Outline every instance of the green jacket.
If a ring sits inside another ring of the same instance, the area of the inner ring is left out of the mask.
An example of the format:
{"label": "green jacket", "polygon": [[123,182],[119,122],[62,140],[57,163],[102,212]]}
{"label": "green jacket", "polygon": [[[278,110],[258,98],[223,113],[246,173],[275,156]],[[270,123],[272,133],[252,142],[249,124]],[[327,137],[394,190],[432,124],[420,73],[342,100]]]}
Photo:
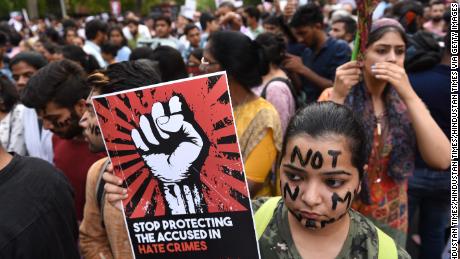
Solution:
{"label": "green jacket", "polygon": [[[260,251],[262,259],[300,259],[301,257],[297,250],[293,241],[288,222],[288,211],[284,204],[282,198],[278,204],[273,216],[270,222],[259,240]],[[349,232],[346,240],[339,254],[336,258],[341,259],[360,259],[365,258],[374,259],[378,259],[378,244],[377,231],[373,223],[362,215],[354,210],[350,209],[349,213],[351,220]],[[252,205],[254,214],[259,208],[268,198],[264,197],[253,201]],[[402,259],[411,258],[405,250],[398,246],[397,247],[398,258]]]}

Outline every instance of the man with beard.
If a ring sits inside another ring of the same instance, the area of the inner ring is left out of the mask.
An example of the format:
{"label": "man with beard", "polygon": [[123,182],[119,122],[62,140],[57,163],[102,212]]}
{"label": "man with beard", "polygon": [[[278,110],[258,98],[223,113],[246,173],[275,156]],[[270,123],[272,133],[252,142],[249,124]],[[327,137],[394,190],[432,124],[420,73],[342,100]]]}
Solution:
{"label": "man with beard", "polygon": [[293,17],[289,25],[298,43],[304,44],[306,47],[300,57],[291,54],[287,54],[283,62],[283,66],[288,72],[296,74],[300,77],[302,84],[302,90],[306,96],[306,102],[309,103],[316,101],[322,91],[327,88],[333,86],[333,82],[337,67],[349,61],[351,56],[351,50],[345,41],[328,37],[324,29],[323,18],[320,7],[313,3],[309,3],[298,8]]}
{"label": "man with beard", "polygon": [[[88,172],[86,187],[86,198],[83,221],[80,226],[80,246],[82,254],[84,258],[120,258],[127,259],[132,258],[131,249],[128,241],[128,234],[125,227],[123,215],[121,211],[108,204],[103,195],[104,183],[101,179],[102,173],[108,164],[108,158],[103,158],[92,165]],[[89,149],[93,152],[100,152],[105,151],[105,147],[94,110],[91,98],[98,95],[111,93],[153,84],[161,82],[158,70],[156,70],[150,60],[141,60],[117,63],[108,67],[105,71],[94,73],[88,77],[88,84],[92,89],[86,101],[86,109],[80,121],[80,126],[84,129],[83,134],[89,145]]]}
{"label": "man with beard", "polygon": [[430,4],[430,14],[431,20],[425,23],[424,22],[423,28],[427,31],[431,32],[439,36],[444,37],[446,33],[443,31],[445,22],[444,23],[443,17],[445,10],[445,6],[443,2],[444,1],[436,1]]}
{"label": "man with beard", "polygon": [[22,93],[22,98],[23,104],[30,108],[34,108],[43,122],[43,127],[53,132],[53,145],[54,157],[53,161],[56,167],[60,169],[67,176],[75,191],[75,201],[78,221],[82,219],[85,194],[86,174],[90,166],[103,156],[91,153],[86,143],[83,138],[82,131],[78,123],[85,110],[85,100],[89,93],[89,89],[86,84],[85,74],[81,67],[69,60],[64,60],[51,63],[39,70],[35,75],[31,77]]}
{"label": "man with beard", "polygon": [[[28,156],[41,158],[53,164],[52,134],[49,130],[43,129],[42,121],[38,119],[35,109],[25,108],[23,112],[24,134],[25,143]],[[32,76],[41,68],[47,65],[47,60],[40,54],[36,52],[21,52],[15,56],[10,62],[10,66],[14,80],[16,88],[20,96],[27,83]]]}

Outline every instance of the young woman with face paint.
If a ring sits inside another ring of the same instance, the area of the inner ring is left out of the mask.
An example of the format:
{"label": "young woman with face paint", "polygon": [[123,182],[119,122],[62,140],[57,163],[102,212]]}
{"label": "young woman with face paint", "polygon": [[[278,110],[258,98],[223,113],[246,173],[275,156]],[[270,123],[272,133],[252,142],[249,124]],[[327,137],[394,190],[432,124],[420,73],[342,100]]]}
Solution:
{"label": "young woman with face paint", "polygon": [[[311,104],[298,111],[288,125],[282,148],[281,158],[278,164],[281,182],[282,198],[277,204],[270,221],[258,240],[262,258],[266,259],[275,258],[377,258],[380,244],[376,228],[372,222],[351,208],[351,203],[359,192],[365,165],[366,144],[363,127],[360,120],[346,107],[330,102]],[[253,202],[253,210],[256,214],[255,221],[260,224],[257,214],[267,201],[267,198],[259,198]],[[398,247],[395,252],[399,258],[411,258],[402,248]]]}
{"label": "young woman with face paint", "polygon": [[405,235],[408,226],[407,181],[407,175],[413,172],[416,147],[427,164],[436,169],[447,169],[450,164],[450,145],[447,138],[431,116],[424,104],[414,91],[411,86],[404,68],[404,60],[406,48],[406,37],[402,26],[395,20],[385,18],[375,22],[372,26],[364,58],[362,65],[355,61],[348,62],[337,69],[334,87],[327,90],[321,95],[320,100],[330,100],[350,107],[359,117],[363,118],[365,129],[364,135],[370,140],[367,144],[369,152],[364,155],[367,159],[368,169],[363,181],[361,199],[353,204],[354,208],[375,222],[390,235],[397,240],[399,244],[404,246],[406,239]]}

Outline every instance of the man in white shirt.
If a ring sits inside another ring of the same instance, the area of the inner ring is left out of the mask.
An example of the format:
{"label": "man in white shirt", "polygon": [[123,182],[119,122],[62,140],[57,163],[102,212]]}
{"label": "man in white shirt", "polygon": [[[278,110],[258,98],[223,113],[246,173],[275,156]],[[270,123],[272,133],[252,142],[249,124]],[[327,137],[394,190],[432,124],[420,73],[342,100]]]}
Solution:
{"label": "man in white shirt", "polygon": [[86,53],[95,57],[99,64],[100,68],[105,68],[107,65],[103,58],[102,58],[100,46],[103,44],[107,36],[107,24],[102,21],[97,19],[93,19],[86,24],[85,30],[86,40],[83,49]]}
{"label": "man in white shirt", "polygon": [[[52,139],[51,141],[52,134],[50,131],[43,128],[42,123],[38,118],[35,110],[25,107],[23,112],[24,134],[24,138],[28,155],[31,156],[41,158],[53,164],[53,156]],[[15,81],[15,85],[20,95],[31,77],[41,68],[47,65],[47,61],[41,54],[34,52],[23,52],[16,55],[10,62],[10,67]]]}

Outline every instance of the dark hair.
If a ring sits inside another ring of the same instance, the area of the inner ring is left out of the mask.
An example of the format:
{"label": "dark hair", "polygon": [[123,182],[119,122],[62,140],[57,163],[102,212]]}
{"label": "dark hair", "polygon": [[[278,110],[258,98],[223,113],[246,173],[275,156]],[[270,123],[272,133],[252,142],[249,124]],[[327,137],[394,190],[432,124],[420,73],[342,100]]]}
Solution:
{"label": "dark hair", "polygon": [[193,49],[190,54],[188,58],[187,56],[188,59],[190,56],[193,56],[197,58],[198,60],[202,60],[201,59],[203,56],[203,49],[201,48],[195,48],[197,49]]}
{"label": "dark hair", "polygon": [[75,32],[75,36],[78,36],[77,30],[73,27],[68,27],[64,29],[63,37],[65,41],[68,33],[68,32],[72,31]]}
{"label": "dark hair", "polygon": [[405,0],[395,4],[393,10],[394,14],[393,15],[397,17],[398,20],[404,28],[406,32],[412,34],[416,33],[419,29],[417,23],[417,16],[422,18],[423,14],[423,6],[419,2],[410,0]]}
{"label": "dark hair", "polygon": [[258,35],[255,41],[264,48],[265,54],[268,61],[278,66],[280,66],[285,57],[286,49],[286,45],[282,36],[266,32],[268,33],[263,33]]}
{"label": "dark hair", "polygon": [[187,35],[190,31],[194,29],[198,29],[199,30],[198,26],[195,26],[197,25],[190,23],[192,24],[187,24],[184,29],[184,34]]}
{"label": "dark hair", "polygon": [[324,18],[321,10],[319,6],[318,6],[314,3],[309,3],[307,4],[299,7],[293,16],[290,23],[290,27],[296,28],[304,26],[312,26],[318,23],[322,25],[323,24],[323,20]]}
{"label": "dark hair", "polygon": [[254,18],[258,21],[259,20],[261,15],[259,10],[256,7],[252,6],[248,6],[244,9],[244,13],[245,11],[249,16]]}
{"label": "dark hair", "polygon": [[119,46],[115,45],[111,43],[105,43],[101,45],[101,53],[104,53],[112,55],[114,57],[118,56],[117,55],[118,49],[119,51]]}
{"label": "dark hair", "polygon": [[152,48],[148,47],[137,47],[139,48],[135,48],[131,53],[129,57],[129,60],[132,61],[140,59],[151,59],[152,56],[154,51],[153,50]]}
{"label": "dark hair", "polygon": [[48,65],[37,71],[37,73],[31,77],[22,93],[21,100],[27,107],[38,109],[42,109],[51,101],[53,101],[62,107],[71,108],[81,99],[86,99],[89,93],[89,89],[86,85],[86,75],[81,67],[73,62],[65,59],[63,60],[49,63]]}
{"label": "dark hair", "polygon": [[0,111],[5,113],[9,113],[17,103],[19,99],[18,93],[17,90],[12,82],[4,75],[0,74],[0,102],[2,99],[1,105],[2,103],[4,107],[0,107]]}
{"label": "dark hair", "polygon": [[44,41],[43,46],[50,54],[61,53],[62,53],[62,47],[52,42],[45,42]]}
{"label": "dark hair", "polygon": [[263,21],[264,26],[266,24],[273,25],[279,27],[280,27],[282,26],[282,22],[280,16],[272,15],[268,15]]}
{"label": "dark hair", "polygon": [[210,52],[221,66],[223,70],[227,71],[228,75],[238,82],[247,89],[258,86],[262,83],[262,76],[268,73],[269,67],[263,51],[262,47],[245,35],[239,32],[229,31],[219,31],[212,34],[209,39],[210,45]]}
{"label": "dark hair", "polygon": [[221,3],[218,7],[218,8],[227,7],[232,11],[236,11],[236,8],[234,4],[230,1],[225,1]]}
{"label": "dark hair", "polygon": [[107,24],[104,22],[98,19],[93,19],[86,24],[85,29],[85,34],[87,39],[92,40],[96,38],[98,32],[101,32],[105,34],[107,31]]}
{"label": "dark hair", "polygon": [[164,21],[169,25],[167,26],[171,26],[172,23],[170,18],[165,16],[160,16],[154,19],[155,23],[155,24],[159,21]]}
{"label": "dark hair", "polygon": [[78,27],[76,22],[72,19],[66,19],[62,21],[62,23],[64,30],[68,30],[71,29],[76,30],[77,26]]}
{"label": "dark hair", "polygon": [[38,70],[39,69],[47,65],[47,61],[44,56],[36,52],[22,52],[12,57],[14,58],[10,60],[10,68],[12,67],[20,62],[24,62]]}
{"label": "dark hair", "polygon": [[145,86],[155,84],[161,82],[161,78],[152,61],[144,59],[133,61],[126,61],[113,64],[108,66],[107,69],[90,75],[87,80],[89,86],[94,90],[102,94],[106,94],[120,91]]}
{"label": "dark hair", "polygon": [[354,37],[355,34],[357,29],[357,23],[352,17],[348,16],[341,16],[338,18],[333,20],[332,23],[332,24],[339,23],[344,23],[345,32],[350,34]]}
{"label": "dark hair", "polygon": [[1,31],[0,32],[0,47],[4,46],[8,43],[9,39],[8,35],[5,33]]}
{"label": "dark hair", "polygon": [[62,40],[60,36],[58,31],[53,28],[48,27],[48,28],[45,29],[44,36],[45,38],[53,43],[57,44],[61,44],[62,42]]}
{"label": "dark hair", "polygon": [[328,137],[332,135],[339,135],[345,137],[351,154],[351,162],[358,170],[360,180],[364,173],[363,167],[367,162],[367,141],[362,121],[356,116],[354,112],[347,107],[333,102],[321,102],[310,104],[298,110],[291,119],[287,127],[282,145],[281,158],[286,154],[286,148],[288,141],[292,138],[301,134],[306,134],[313,138]]}
{"label": "dark hair", "polygon": [[200,19],[200,24],[203,31],[205,31],[207,28],[207,23],[212,21],[217,19],[216,18],[216,17],[212,15],[212,14],[208,12],[205,12],[201,14]]}
{"label": "dark hair", "polygon": [[178,79],[187,78],[188,76],[187,70],[183,59],[179,51],[169,46],[158,46],[153,52],[150,59],[158,62],[162,80],[165,82]]}
{"label": "dark hair", "polygon": [[108,38],[110,39],[112,31],[118,31],[120,34],[122,38],[122,46],[127,46],[128,44],[128,42],[123,32],[121,27],[117,26],[112,26],[108,31]]}
{"label": "dark hair", "polygon": [[443,1],[439,0],[435,1],[434,1],[429,4],[430,8],[431,7],[435,5],[445,5]]}
{"label": "dark hair", "polygon": [[130,18],[132,19],[127,19],[125,22],[126,25],[133,24],[137,26],[138,24],[139,26],[139,21],[135,19]]}
{"label": "dark hair", "polygon": [[89,74],[96,70],[100,68],[99,64],[94,56],[85,53],[81,47],[73,45],[67,45],[62,48],[62,51],[64,58],[77,62],[81,65],[87,74]]}
{"label": "dark hair", "polygon": [[370,32],[369,35],[367,45],[368,47],[380,39],[388,32],[397,32],[402,38],[406,46],[408,44],[408,40],[406,34],[400,27],[392,25],[388,25],[390,26],[384,26],[375,30]]}

